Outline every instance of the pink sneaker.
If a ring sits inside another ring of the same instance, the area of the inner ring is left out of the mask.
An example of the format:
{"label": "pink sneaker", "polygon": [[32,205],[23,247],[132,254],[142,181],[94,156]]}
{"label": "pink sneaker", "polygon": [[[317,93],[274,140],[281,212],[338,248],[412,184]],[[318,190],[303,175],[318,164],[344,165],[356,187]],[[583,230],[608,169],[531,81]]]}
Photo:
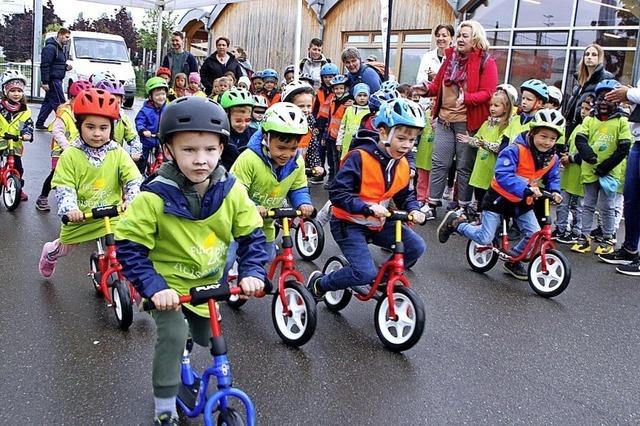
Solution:
{"label": "pink sneaker", "polygon": [[39,263],[39,272],[44,278],[48,278],[52,276],[55,270],[56,260],[49,260],[48,253],[52,252],[55,248],[55,242],[46,242],[43,247]]}
{"label": "pink sneaker", "polygon": [[21,201],[28,201],[28,196],[26,192],[22,188],[21,195]]}

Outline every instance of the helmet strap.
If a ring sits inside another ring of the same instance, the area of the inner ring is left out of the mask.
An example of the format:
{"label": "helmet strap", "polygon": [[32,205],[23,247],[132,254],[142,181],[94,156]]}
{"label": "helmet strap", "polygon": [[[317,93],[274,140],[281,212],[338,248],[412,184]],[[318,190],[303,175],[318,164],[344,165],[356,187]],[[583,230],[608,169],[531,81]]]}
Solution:
{"label": "helmet strap", "polygon": [[394,135],[395,129],[395,127],[392,127],[389,131],[388,135],[387,136],[387,140],[383,141],[381,140],[382,143],[385,148],[389,148],[391,145],[391,141]]}
{"label": "helmet strap", "polygon": [[271,159],[272,159],[269,147],[270,141],[270,134],[268,133],[266,133],[266,138],[264,138],[263,137],[261,145],[265,148],[265,152],[268,158]]}

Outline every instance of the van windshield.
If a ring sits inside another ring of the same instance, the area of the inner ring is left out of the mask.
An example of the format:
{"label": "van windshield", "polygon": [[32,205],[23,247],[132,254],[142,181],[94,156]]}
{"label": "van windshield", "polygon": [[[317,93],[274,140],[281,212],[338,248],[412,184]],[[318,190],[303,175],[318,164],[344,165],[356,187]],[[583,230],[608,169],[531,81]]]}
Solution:
{"label": "van windshield", "polygon": [[124,42],[120,40],[112,40],[89,38],[74,37],[74,46],[77,59],[78,58],[122,62],[129,62],[129,60],[127,48]]}

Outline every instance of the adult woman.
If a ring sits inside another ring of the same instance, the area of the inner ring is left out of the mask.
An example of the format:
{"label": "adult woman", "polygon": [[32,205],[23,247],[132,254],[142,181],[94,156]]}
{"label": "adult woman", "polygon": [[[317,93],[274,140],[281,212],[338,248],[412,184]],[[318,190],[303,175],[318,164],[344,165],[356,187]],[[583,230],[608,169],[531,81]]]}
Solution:
{"label": "adult woman", "polygon": [[582,122],[579,106],[586,97],[594,94],[596,85],[603,80],[615,78],[612,74],[604,69],[604,52],[601,46],[597,44],[590,44],[585,49],[581,60],[578,66],[578,70],[575,75],[576,83],[573,88],[572,94],[565,108],[564,115],[567,121],[567,130],[566,134],[571,134],[575,127]]}
{"label": "adult woman", "polygon": [[494,59],[488,53],[489,44],[484,29],[477,21],[469,20],[461,23],[457,31],[455,48],[445,49],[445,60],[432,82],[414,86],[415,91],[421,96],[430,97],[436,96],[432,110],[433,117],[437,118],[435,132],[436,143],[434,148],[429,186],[429,205],[433,208],[441,203],[449,169],[455,156],[457,161],[458,187],[458,198],[460,206],[467,207],[472,200],[472,190],[468,183],[474,163],[477,149],[457,140],[457,134],[475,133],[489,115],[489,102],[496,89],[498,78],[497,66]]}
{"label": "adult woman", "polygon": [[247,77],[251,78],[254,72],[252,65],[248,60],[246,51],[240,46],[234,46],[230,54],[233,55],[241,66],[242,74]]}
{"label": "adult woman", "polygon": [[212,89],[213,80],[223,76],[228,72],[233,72],[237,81],[242,75],[242,67],[234,56],[227,52],[230,42],[229,38],[223,37],[219,37],[216,41],[216,52],[206,58],[200,70],[201,81],[205,88],[205,93],[210,96]]}
{"label": "adult woman", "polygon": [[449,48],[455,34],[455,31],[452,25],[446,24],[439,24],[435,29],[434,34],[436,42],[436,48],[424,54],[420,64],[415,83],[420,84],[431,81],[435,78],[445,58],[445,49]]}

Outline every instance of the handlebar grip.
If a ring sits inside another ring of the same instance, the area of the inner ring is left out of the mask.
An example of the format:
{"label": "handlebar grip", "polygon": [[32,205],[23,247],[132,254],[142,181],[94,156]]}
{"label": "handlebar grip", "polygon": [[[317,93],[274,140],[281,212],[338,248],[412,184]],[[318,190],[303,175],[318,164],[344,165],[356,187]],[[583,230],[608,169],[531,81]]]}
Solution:
{"label": "handlebar grip", "polygon": [[61,220],[63,224],[67,225],[70,221],[68,215],[67,216],[66,214],[62,216]]}

